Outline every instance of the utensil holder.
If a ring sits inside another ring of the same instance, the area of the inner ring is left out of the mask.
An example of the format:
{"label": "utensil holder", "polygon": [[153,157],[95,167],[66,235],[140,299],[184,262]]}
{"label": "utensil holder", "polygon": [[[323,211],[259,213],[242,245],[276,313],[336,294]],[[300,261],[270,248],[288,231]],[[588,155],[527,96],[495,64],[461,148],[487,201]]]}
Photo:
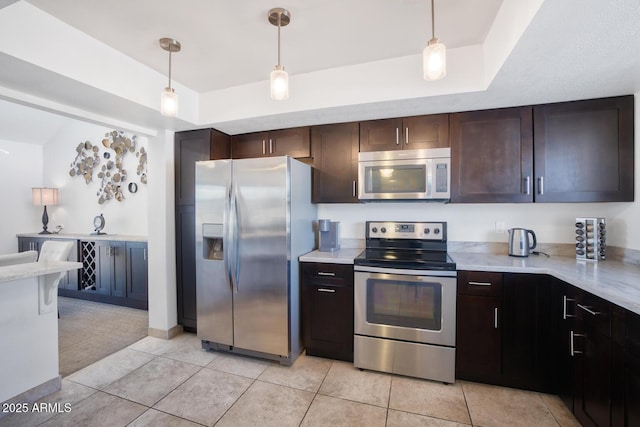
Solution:
{"label": "utensil holder", "polygon": [[581,218],[576,218],[575,223],[576,259],[591,261],[606,260],[606,222],[605,218],[589,218],[583,217]]}

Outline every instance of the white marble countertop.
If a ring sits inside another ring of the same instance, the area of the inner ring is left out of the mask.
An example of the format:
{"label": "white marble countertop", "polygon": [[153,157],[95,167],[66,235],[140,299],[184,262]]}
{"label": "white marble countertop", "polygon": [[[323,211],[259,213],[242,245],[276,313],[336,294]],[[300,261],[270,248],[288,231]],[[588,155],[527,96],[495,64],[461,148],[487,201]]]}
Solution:
{"label": "white marble countertop", "polygon": [[0,283],[31,277],[44,275],[46,274],[63,272],[82,268],[82,263],[78,262],[56,261],[44,261],[42,262],[37,262],[17,264],[0,267]]}
{"label": "white marble countertop", "polygon": [[[523,258],[513,257],[505,255],[486,253],[462,252],[449,252],[450,257],[456,262],[457,270],[476,271],[487,271],[512,273],[548,274],[640,315],[640,265],[611,260],[597,262],[579,261],[572,257],[535,255]],[[363,248],[345,248],[333,253],[314,251],[299,257],[300,262],[318,262],[344,264],[353,264],[353,259],[362,252]]]}
{"label": "white marble countertop", "polygon": [[77,234],[71,233],[49,234],[27,233],[16,234],[17,237],[39,238],[54,239],[70,239],[92,241],[96,240],[109,241],[122,241],[143,242],[147,242],[148,238],[145,236],[123,235],[115,234],[103,234],[99,235],[91,234]]}
{"label": "white marble countertop", "polygon": [[299,262],[314,262],[323,263],[346,264],[353,264],[354,258],[360,254],[365,248],[343,248],[335,252],[322,252],[315,250],[299,257]]}
{"label": "white marble countertop", "polygon": [[548,274],[640,315],[640,265],[630,264],[612,260],[597,262],[580,261],[570,257],[552,256],[548,258],[543,255],[534,255],[524,258],[520,258],[503,255],[482,253],[448,252],[456,264],[458,270],[544,274]]}

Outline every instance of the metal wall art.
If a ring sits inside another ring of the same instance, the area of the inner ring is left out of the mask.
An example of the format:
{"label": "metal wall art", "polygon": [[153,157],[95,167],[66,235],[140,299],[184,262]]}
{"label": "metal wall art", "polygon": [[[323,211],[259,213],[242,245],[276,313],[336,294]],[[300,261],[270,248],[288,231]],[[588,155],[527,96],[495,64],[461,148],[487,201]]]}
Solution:
{"label": "metal wall art", "polygon": [[[137,191],[137,185],[132,182],[127,186],[128,173],[122,164],[126,154],[135,152],[138,159],[137,174],[143,184],[147,183],[146,169],[147,159],[147,152],[143,146],[136,152],[136,135],[127,136],[123,131],[114,130],[106,134],[102,142],[104,153],[100,157],[100,147],[87,141],[78,145],[76,149],[77,154],[75,159],[71,164],[70,176],[82,176],[87,184],[92,183],[94,170],[98,170],[97,176],[100,180],[100,187],[97,193],[98,203],[102,204],[109,200],[114,199],[120,202],[125,199],[124,192],[127,187],[132,194]],[[105,162],[101,163],[103,157]]]}

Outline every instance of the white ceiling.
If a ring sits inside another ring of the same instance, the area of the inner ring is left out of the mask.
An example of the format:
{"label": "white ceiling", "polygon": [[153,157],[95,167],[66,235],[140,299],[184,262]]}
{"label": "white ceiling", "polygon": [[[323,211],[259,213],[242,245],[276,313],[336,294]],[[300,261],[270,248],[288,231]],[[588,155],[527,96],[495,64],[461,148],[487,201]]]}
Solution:
{"label": "white ceiling", "polygon": [[[274,6],[286,7],[292,14],[291,24],[282,29],[282,62],[293,77],[313,71],[420,54],[431,34],[429,0],[288,0],[282,3],[266,4],[261,0],[192,0],[180,3],[168,0],[83,0],[19,0],[23,4],[31,4],[163,75],[167,74],[168,56],[158,45],[158,38],[169,36],[181,41],[183,49],[173,57],[173,79],[198,94],[256,82],[264,83],[276,60],[277,29],[267,22],[267,11]],[[403,85],[390,74],[388,86],[379,88],[388,96],[379,101],[287,111],[273,107],[273,112],[230,120],[199,122],[198,127],[212,126],[230,134],[311,124],[502,107],[640,93],[640,0],[545,0],[485,90],[449,92],[443,95],[410,98],[393,95],[395,88]],[[193,129],[193,122],[178,120],[167,122],[156,109],[104,91],[82,80],[76,81],[18,58],[0,48],[0,99],[28,99],[24,104],[42,105],[51,112],[59,105],[66,106],[66,115],[100,122],[100,116],[153,129]],[[507,6],[524,7],[533,0],[436,0],[436,34],[450,49],[483,42],[500,8]],[[0,104],[0,139],[45,141],[47,135],[58,131],[58,123],[45,114],[40,121],[35,113],[25,116],[24,107],[11,103]],[[11,4],[17,0],[0,0],[0,9]],[[59,46],[73,53],[74,46]],[[28,95],[24,97],[11,95],[19,92]],[[11,40],[0,42],[12,47]],[[70,108],[82,112],[76,116]],[[31,103],[28,97],[40,98]]]}
{"label": "white ceiling", "polygon": [[[168,71],[168,53],[159,47],[158,40],[162,37],[172,37],[182,43],[182,51],[173,55],[172,79],[198,92],[203,92],[263,81],[277,63],[277,29],[267,21],[268,11],[273,7],[285,7],[291,14],[291,23],[281,29],[281,61],[291,75],[411,55],[421,52],[431,35],[430,0],[292,0],[269,2],[262,0],[190,0],[186,2],[171,0],[54,0],[27,0],[32,4],[111,47],[164,74]],[[503,0],[436,0],[435,5],[435,35],[450,48],[479,44],[484,40]]]}

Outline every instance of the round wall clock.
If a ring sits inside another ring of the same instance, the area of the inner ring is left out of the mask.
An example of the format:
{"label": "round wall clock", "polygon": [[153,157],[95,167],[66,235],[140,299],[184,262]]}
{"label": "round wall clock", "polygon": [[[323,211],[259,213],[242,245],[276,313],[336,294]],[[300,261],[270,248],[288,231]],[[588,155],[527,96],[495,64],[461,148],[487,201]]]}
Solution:
{"label": "round wall clock", "polygon": [[105,220],[103,214],[94,217],[93,224],[95,228],[94,233],[91,234],[98,234],[96,235],[105,234],[101,231],[104,229],[105,224]]}

